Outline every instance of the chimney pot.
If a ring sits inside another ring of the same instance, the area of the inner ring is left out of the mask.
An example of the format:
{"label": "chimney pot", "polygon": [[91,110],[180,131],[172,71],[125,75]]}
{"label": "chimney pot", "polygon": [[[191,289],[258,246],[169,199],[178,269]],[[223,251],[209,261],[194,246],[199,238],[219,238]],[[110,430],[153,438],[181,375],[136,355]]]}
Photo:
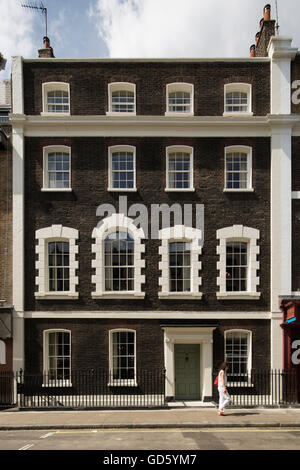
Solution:
{"label": "chimney pot", "polygon": [[257,32],[255,37],[256,41],[256,45],[257,47],[258,43],[260,36],[260,32]]}
{"label": "chimney pot", "polygon": [[250,57],[255,57],[255,52],[256,48],[254,44],[252,46],[251,44],[250,51]]}
{"label": "chimney pot", "polygon": [[272,5],[268,4],[264,7],[264,21],[270,21],[271,17],[271,6]]}
{"label": "chimney pot", "polygon": [[50,48],[50,42],[49,38],[45,36],[43,39],[44,47],[46,48]]}

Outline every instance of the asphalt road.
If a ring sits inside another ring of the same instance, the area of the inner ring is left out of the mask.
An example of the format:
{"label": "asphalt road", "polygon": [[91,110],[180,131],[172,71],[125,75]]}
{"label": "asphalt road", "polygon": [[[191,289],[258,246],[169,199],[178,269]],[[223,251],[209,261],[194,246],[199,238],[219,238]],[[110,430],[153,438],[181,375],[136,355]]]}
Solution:
{"label": "asphalt road", "polygon": [[[265,429],[245,428],[233,429],[228,428],[224,429],[141,429],[137,430],[121,429],[76,430],[26,431],[0,431],[0,451],[32,451],[85,450],[102,451],[113,450],[118,451],[141,450],[145,451],[158,450],[169,450],[176,454],[176,450],[242,450],[300,450],[300,428],[290,429]],[[101,451],[101,456],[105,455]]]}

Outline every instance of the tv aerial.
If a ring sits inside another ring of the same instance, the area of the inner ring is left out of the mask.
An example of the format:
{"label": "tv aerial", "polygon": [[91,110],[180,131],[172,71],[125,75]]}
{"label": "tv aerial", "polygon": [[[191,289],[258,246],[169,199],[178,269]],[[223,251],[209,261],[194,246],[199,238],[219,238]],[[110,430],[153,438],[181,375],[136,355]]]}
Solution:
{"label": "tv aerial", "polygon": [[279,28],[278,15],[278,4],[277,0],[275,0],[276,10],[276,22],[275,27],[276,31],[276,35],[279,35],[279,30],[280,26]]}
{"label": "tv aerial", "polygon": [[45,35],[47,38],[47,9],[41,1],[39,6],[36,3],[32,2],[31,3],[23,4],[21,4],[22,7],[41,12],[45,19]]}

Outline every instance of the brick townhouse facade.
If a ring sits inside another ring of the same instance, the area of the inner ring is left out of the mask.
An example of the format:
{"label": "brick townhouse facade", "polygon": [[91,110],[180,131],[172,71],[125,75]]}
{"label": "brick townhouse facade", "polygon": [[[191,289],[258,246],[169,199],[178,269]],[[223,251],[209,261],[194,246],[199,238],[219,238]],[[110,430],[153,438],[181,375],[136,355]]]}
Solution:
{"label": "brick townhouse facade", "polygon": [[[141,371],[166,370],[166,396],[171,399],[190,399],[206,401],[211,399],[213,373],[225,358],[231,365],[230,382],[247,380],[251,369],[283,368],[281,296],[295,296],[300,287],[300,267],[298,258],[300,173],[299,160],[300,132],[299,105],[291,105],[291,81],[300,79],[300,57],[288,38],[275,35],[275,24],[266,5],[259,35],[249,57],[230,59],[55,59],[47,41],[38,59],[13,58],[12,72],[13,192],[13,254],[14,370],[22,369],[33,374],[45,373],[68,388],[72,370],[99,369],[111,373],[111,388],[123,393],[139,385],[137,377]],[[161,223],[153,236],[153,213]],[[188,206],[191,217],[179,217]]]}

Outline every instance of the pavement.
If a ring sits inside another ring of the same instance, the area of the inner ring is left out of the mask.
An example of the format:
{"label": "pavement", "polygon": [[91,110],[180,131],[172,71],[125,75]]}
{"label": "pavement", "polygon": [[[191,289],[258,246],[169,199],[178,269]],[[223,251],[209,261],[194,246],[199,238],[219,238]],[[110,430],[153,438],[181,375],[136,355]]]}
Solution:
{"label": "pavement", "polygon": [[300,428],[300,408],[274,408],[228,409],[225,416],[219,416],[215,407],[187,407],[185,408],[151,409],[117,410],[48,410],[37,411],[29,410],[24,411],[17,408],[13,408],[0,411],[0,431],[17,430],[80,429],[104,429],[121,428],[125,429],[152,428],[241,428],[249,427],[258,428]]}

